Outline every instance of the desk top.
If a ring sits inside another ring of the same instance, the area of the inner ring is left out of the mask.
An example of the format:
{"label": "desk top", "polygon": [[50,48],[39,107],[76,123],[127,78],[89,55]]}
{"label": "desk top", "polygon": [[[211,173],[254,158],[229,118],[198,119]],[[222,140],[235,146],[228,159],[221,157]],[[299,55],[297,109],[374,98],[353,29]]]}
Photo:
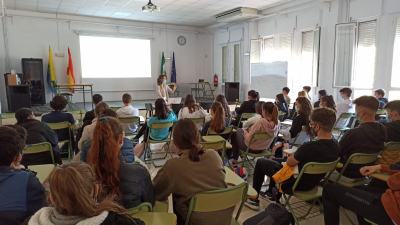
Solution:
{"label": "desk top", "polygon": [[387,181],[391,175],[387,174],[381,173],[376,172],[376,173],[371,174],[372,177],[385,181]]}
{"label": "desk top", "polygon": [[[225,166],[225,173],[226,171],[225,182],[230,186],[235,186],[245,182],[245,181],[241,178],[234,172],[228,167]],[[255,198],[257,197],[257,193],[255,189],[250,185],[249,186],[247,196],[251,198]]]}
{"label": "desk top", "polygon": [[[211,135],[207,136],[204,136],[202,137],[205,142],[215,142],[223,140],[226,140],[224,139],[219,135]],[[226,143],[226,149],[231,149],[232,147],[231,142],[230,144],[227,140]]]}
{"label": "desk top", "polygon": [[285,148],[284,153],[289,154],[295,153],[297,151],[298,147],[294,146],[290,149],[286,149]]}
{"label": "desk top", "polygon": [[283,125],[292,126],[292,121],[284,121],[280,123]]}
{"label": "desk top", "polygon": [[78,86],[93,86],[93,84],[56,84],[56,86],[61,87]]}

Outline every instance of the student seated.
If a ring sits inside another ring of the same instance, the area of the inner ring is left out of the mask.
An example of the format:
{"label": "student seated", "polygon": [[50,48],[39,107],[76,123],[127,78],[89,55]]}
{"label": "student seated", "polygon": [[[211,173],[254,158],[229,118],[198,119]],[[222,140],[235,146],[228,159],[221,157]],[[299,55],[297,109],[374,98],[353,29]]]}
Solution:
{"label": "student seated", "polygon": [[384,106],[384,110],[385,108],[387,112],[387,123],[381,123],[385,126],[387,133],[388,137],[387,142],[400,142],[400,100],[393,100],[395,101],[391,101]]}
{"label": "student seated", "polygon": [[146,168],[139,164],[134,164],[128,163],[121,153],[120,147],[123,143],[123,129],[118,119],[111,117],[102,117],[97,121],[90,150],[87,156],[87,163],[93,168],[98,179],[104,187],[104,196],[110,195],[114,195],[118,196],[121,202],[121,205],[128,209],[139,205],[144,202],[149,202],[154,206],[155,201],[154,198],[153,188],[150,175]]}
{"label": "student seated", "polygon": [[[336,120],[335,112],[333,110],[325,108],[318,108],[313,111],[310,118],[310,125],[309,125],[318,138],[318,140],[307,142],[301,145],[294,154],[291,154],[285,163],[290,167],[298,166],[298,172],[302,170],[303,166],[310,162],[325,163],[332,162],[338,159],[338,155],[340,148],[337,142],[331,136],[331,132]],[[275,180],[271,177],[274,175],[283,167],[279,162],[263,158],[257,159],[257,161],[253,177],[253,187],[257,192],[259,197],[263,198],[272,202],[280,199],[280,193],[277,193],[277,189],[275,186]],[[319,183],[325,176],[325,174],[303,174],[296,188],[296,191],[309,191],[319,184]],[[296,181],[296,180],[293,176],[281,184],[282,191],[287,194],[293,194],[292,188]],[[253,209],[258,210],[259,208],[259,202],[258,198],[248,198],[245,205]],[[264,181],[265,176],[270,177],[269,189],[265,192],[261,192],[261,188]]]}
{"label": "student seated", "polygon": [[382,224],[389,225],[400,224],[400,211],[398,206],[400,205],[400,182],[400,172],[399,168],[395,168],[383,165],[377,165],[377,166],[362,168],[360,172],[364,176],[370,175],[380,169],[380,172],[392,174],[387,182],[388,188],[385,193],[384,189],[380,190],[375,188],[371,188],[363,190],[339,185],[324,185],[322,199],[324,211],[324,219],[325,225],[335,225],[340,224],[339,211],[339,206],[349,210],[356,214],[360,225],[369,224],[365,219],[377,224]]}
{"label": "student seated", "polygon": [[[53,110],[52,112],[48,113],[42,114],[41,119],[42,122],[49,123],[53,123],[68,122],[72,125],[73,125],[77,122],[76,121],[74,117],[71,113],[67,112],[66,111],[66,107],[68,103],[67,99],[63,96],[54,96],[52,100],[51,102],[50,100],[50,106]],[[59,141],[69,140],[71,136],[71,138],[72,146],[75,146],[75,142],[74,135],[72,129],[65,128],[65,129],[54,130],[58,137],[58,141],[61,142]],[[68,144],[64,144],[61,149],[68,149]]]}
{"label": "student seated", "polygon": [[[126,93],[122,96],[122,100],[124,104],[124,107],[121,108],[116,111],[117,115],[122,118],[125,117],[139,117],[139,111],[137,108],[133,108],[131,105],[132,99],[131,95],[127,93]],[[134,123],[126,124],[127,123],[122,124],[123,128],[125,133],[133,133],[137,131],[139,124],[139,122]]]}
{"label": "student seated", "polygon": [[263,118],[263,111],[262,107],[265,102],[263,101],[259,101],[256,105],[256,111],[257,115],[248,119],[249,120],[244,121],[243,126],[242,124],[242,129],[245,130],[249,129],[250,127],[258,121]]}
{"label": "student seated", "polygon": [[97,121],[100,115],[104,110],[109,109],[109,107],[106,103],[102,102],[98,103],[100,104],[97,104],[94,110],[94,113],[96,117],[97,118],[93,119],[92,124],[88,125],[89,126],[84,127],[81,138],[80,139],[78,143],[78,147],[80,151],[82,148],[82,144],[84,140],[91,140],[93,137],[93,133],[96,126]]}
{"label": "student seated", "polygon": [[384,109],[384,106],[388,103],[388,99],[386,98],[385,97],[385,90],[383,89],[378,89],[374,91],[374,95],[379,101],[379,109]]}
{"label": "student seated", "polygon": [[[225,181],[225,171],[220,157],[216,151],[203,149],[199,142],[201,138],[196,125],[190,119],[181,119],[175,125],[173,135],[173,141],[179,150],[178,152],[179,158],[175,158],[169,159],[159,171],[153,181],[154,191],[156,200],[162,201],[168,198],[172,193],[174,213],[177,215],[177,224],[181,225],[185,223],[190,201],[194,194],[201,192],[227,188]],[[232,213],[235,207],[211,213],[203,213],[193,212],[191,219],[191,224],[230,224]]]}
{"label": "student seated", "polygon": [[259,93],[253,90],[250,90],[248,93],[248,101],[244,101],[240,107],[235,109],[236,114],[236,120],[232,121],[232,125],[234,126],[241,127],[241,124],[238,124],[241,117],[243,113],[256,113],[255,108],[256,105],[260,98]]}
{"label": "student seated", "polygon": [[224,109],[225,113],[225,117],[229,119],[230,121],[232,114],[231,116],[230,106],[229,108],[228,103],[224,95],[220,94],[216,97],[215,101],[218,102],[220,102],[222,105]]}
{"label": "student seated", "polygon": [[[58,138],[56,133],[44,122],[36,120],[32,110],[27,108],[22,108],[16,111],[15,116],[17,121],[17,125],[22,126],[26,130],[28,135],[26,141],[26,145],[33,144],[37,144],[45,142],[49,142],[53,149],[53,154],[55,162],[62,165],[60,154],[60,150],[58,146]],[[50,152],[39,152],[41,153],[30,154],[24,155],[24,156],[21,162],[24,166],[46,164],[53,164]]]}
{"label": "student seated", "polygon": [[326,96],[322,96],[320,100],[320,107],[327,108],[329,108],[336,112],[337,112],[336,107],[336,105],[332,95],[324,95]]}
{"label": "student seated", "polygon": [[305,91],[307,96],[306,96],[311,102],[311,96],[310,98],[309,92],[311,91],[311,87],[309,86],[303,86],[303,91]]}
{"label": "student seated", "polygon": [[[212,117],[211,121],[210,121],[206,123],[205,124],[201,133],[202,136],[206,136],[209,129],[210,129],[216,132],[216,133],[220,133],[224,132],[227,127],[228,127],[230,123],[229,119],[225,117],[224,109],[223,108],[220,102],[214,102],[211,107],[210,109],[210,113]],[[229,138],[229,134],[225,134],[220,136],[227,140]]]}
{"label": "student seated", "polygon": [[285,100],[287,104],[288,108],[289,108],[291,101],[291,100],[288,94],[289,94],[290,90],[288,87],[284,87],[282,90],[282,94],[285,96]]}
{"label": "student seated", "polygon": [[[140,131],[139,132],[134,138],[135,141],[138,141],[141,136],[143,135],[143,139],[144,143],[147,140],[149,127],[154,123],[159,123],[176,122],[177,118],[174,112],[168,109],[165,100],[160,98],[155,101],[155,112],[153,116],[149,119],[147,123],[142,126]],[[170,128],[165,128],[163,129],[152,129],[150,133],[150,138],[153,140],[162,140],[168,137],[169,132]]]}
{"label": "student seated", "polygon": [[314,108],[316,108],[320,107],[320,102],[322,97],[327,95],[327,91],[325,90],[319,90],[318,93],[318,102],[317,100],[314,104]]}
{"label": "student seated", "polygon": [[[259,152],[267,149],[271,144],[278,133],[280,127],[280,123],[278,119],[278,110],[276,106],[271,102],[267,102],[262,105],[262,114],[264,118],[259,120],[252,126],[247,130],[242,129],[238,128],[236,133],[232,135],[232,145],[233,159],[232,163],[233,167],[237,167],[237,162],[239,155],[240,150],[246,151],[249,145],[250,145],[249,153],[259,153]],[[272,138],[268,140],[254,140],[251,144],[250,142],[252,135],[257,132],[264,132],[269,134]]]}
{"label": "student seated", "polygon": [[[94,108],[93,110],[87,111],[83,119],[83,126],[90,125],[92,122],[96,117],[94,112]],[[92,102],[94,106],[95,106],[101,102],[103,101],[103,97],[99,94],[94,94],[92,98]]]}
{"label": "student seated", "polygon": [[290,115],[289,110],[289,106],[286,102],[283,94],[278,94],[277,96],[276,94],[276,99],[275,104],[278,108],[278,111],[285,113],[285,115],[280,116],[279,120],[283,120],[283,118],[291,116]]}
{"label": "student seated", "polygon": [[[339,91],[340,93],[341,99],[342,101],[336,104],[337,113],[336,114],[336,118],[337,120],[341,117],[339,116],[343,113],[355,113],[355,106],[350,98],[352,93],[352,89],[348,88],[343,88]],[[340,119],[341,120],[337,122],[336,128],[343,128],[347,126],[350,121],[350,119]]]}
{"label": "student seated", "polygon": [[90,166],[85,163],[79,162],[73,162],[54,168],[49,177],[49,183],[51,192],[49,194],[48,200],[50,207],[44,207],[34,214],[29,221],[29,225],[37,225],[44,224],[48,225],[67,224],[71,224],[112,225],[123,224],[130,225],[144,225],[143,221],[131,217],[126,213],[126,209],[112,201],[112,196],[103,200],[98,201],[98,197],[102,187],[97,182],[96,174]]}
{"label": "student seated", "polygon": [[[121,153],[124,158],[125,158],[127,163],[131,163],[134,162],[135,158],[133,150],[134,148],[132,141],[125,137],[123,139],[123,144],[121,147]],[[91,147],[91,140],[90,140],[84,144],[79,158],[80,158],[81,161],[86,162],[87,160],[87,155]],[[106,109],[101,113],[100,118],[103,117],[112,117],[118,119],[118,116],[114,110],[110,109]],[[123,135],[123,134],[124,133],[120,134]]]}
{"label": "student seated", "polygon": [[[385,127],[381,124],[375,122],[375,115],[379,106],[379,101],[375,98],[371,96],[362,96],[353,101],[356,109],[356,118],[361,121],[361,124],[356,128],[351,129],[344,134],[340,141],[341,150],[340,151],[341,163],[344,165],[353,153],[362,153],[371,154],[378,153],[384,149],[384,143],[387,139],[387,133]],[[364,164],[350,164],[343,174],[346,177],[355,179],[364,177],[359,171],[362,166],[368,166]],[[337,169],[339,173],[341,169]]]}
{"label": "student seated", "polygon": [[43,199],[44,199],[45,191],[42,185],[34,173],[24,169],[20,162],[22,158],[22,152],[25,147],[25,141],[27,134],[26,130],[19,126],[14,125],[12,126],[4,126],[0,127],[0,209],[0,224],[15,225],[19,225],[27,218],[34,214],[45,205]]}
{"label": "student seated", "polygon": [[[197,104],[192,94],[188,94],[185,99],[184,105],[182,109],[179,111],[178,116],[178,120],[186,118],[204,118],[208,116],[208,114],[202,107]],[[202,124],[197,124],[198,129],[201,130],[202,130]]]}

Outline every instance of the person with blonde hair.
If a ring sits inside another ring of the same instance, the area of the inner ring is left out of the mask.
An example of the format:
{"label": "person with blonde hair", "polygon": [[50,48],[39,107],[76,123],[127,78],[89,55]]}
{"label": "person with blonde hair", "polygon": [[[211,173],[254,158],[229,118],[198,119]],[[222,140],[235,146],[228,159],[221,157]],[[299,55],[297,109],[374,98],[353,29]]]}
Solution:
{"label": "person with blonde hair", "polygon": [[28,225],[39,225],[43,224],[50,225],[55,225],[59,224],[68,225],[115,225],[119,224],[132,225],[145,225],[141,220],[133,218],[126,214],[126,209],[112,201],[110,197],[102,201],[98,201],[98,196],[101,190],[101,185],[97,183],[96,174],[88,164],[80,162],[72,162],[54,168],[48,179],[50,187],[50,192],[48,196],[48,201],[51,207],[44,207],[34,214],[29,221]]}

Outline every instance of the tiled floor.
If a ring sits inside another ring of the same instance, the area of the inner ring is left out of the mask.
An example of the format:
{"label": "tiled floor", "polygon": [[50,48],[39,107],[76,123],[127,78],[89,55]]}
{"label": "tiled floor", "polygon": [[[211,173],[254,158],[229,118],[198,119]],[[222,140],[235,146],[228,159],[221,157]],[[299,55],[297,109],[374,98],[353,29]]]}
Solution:
{"label": "tiled floor", "polygon": [[[260,211],[255,211],[245,206],[243,208],[238,221],[241,224],[247,219],[257,214],[265,209],[270,203],[266,200],[260,198]],[[301,220],[300,224],[307,225],[315,225],[324,224],[323,215],[319,215],[302,221]],[[289,202],[294,203],[299,202],[298,204],[300,204],[298,209],[295,209],[295,212],[301,212],[308,209],[309,205],[306,203],[301,203],[297,199],[293,198]],[[147,165],[151,176],[155,176],[160,167],[155,168],[150,162]],[[349,225],[351,224],[341,212],[341,225]],[[347,213],[353,221],[357,224],[357,219],[354,213],[347,211]],[[172,214],[172,196],[170,196],[169,201],[170,205],[169,210]],[[156,161],[156,165],[163,165],[166,160],[160,160]],[[313,212],[319,213],[319,207],[314,207]],[[162,145],[156,145],[151,149],[158,149],[162,147]],[[249,176],[248,182],[251,186],[253,180]],[[235,216],[238,208],[236,207],[234,214]],[[174,157],[177,157],[177,154],[173,154]],[[167,160],[171,157],[168,155]],[[251,173],[253,172],[248,172]],[[267,187],[262,187],[265,188]]]}

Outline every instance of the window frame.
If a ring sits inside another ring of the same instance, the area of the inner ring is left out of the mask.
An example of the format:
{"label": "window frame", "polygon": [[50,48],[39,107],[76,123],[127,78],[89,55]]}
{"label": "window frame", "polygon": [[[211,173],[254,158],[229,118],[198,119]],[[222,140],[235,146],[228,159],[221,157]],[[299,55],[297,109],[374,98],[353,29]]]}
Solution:
{"label": "window frame", "polygon": [[[319,66],[320,52],[321,32],[321,27],[317,26],[319,27],[308,29],[299,30],[300,34],[300,56],[300,63],[302,66],[303,59],[303,55],[302,57],[303,51],[303,33],[306,32],[312,32],[313,38],[312,47],[312,51],[313,57],[312,55],[311,75],[310,86],[313,87],[318,87],[319,79]],[[318,32],[318,43],[316,46],[315,41],[315,33]],[[301,66],[300,68],[300,80],[303,80],[303,76]],[[316,50],[315,48],[317,45],[318,49]],[[304,86],[301,83],[300,86]],[[293,45],[293,40],[292,43]]]}

